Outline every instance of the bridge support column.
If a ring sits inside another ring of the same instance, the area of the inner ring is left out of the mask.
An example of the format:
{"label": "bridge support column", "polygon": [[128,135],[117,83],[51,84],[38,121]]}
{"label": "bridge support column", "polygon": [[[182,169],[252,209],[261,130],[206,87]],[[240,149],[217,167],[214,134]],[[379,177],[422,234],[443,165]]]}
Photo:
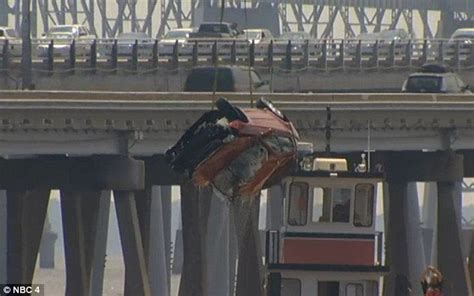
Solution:
{"label": "bridge support column", "polygon": [[45,221],[44,229],[40,246],[39,256],[40,258],[39,262],[40,268],[54,269],[55,265],[55,243],[57,239],[57,234],[51,231],[51,225],[47,214]]}
{"label": "bridge support column", "polygon": [[103,191],[100,197],[98,213],[97,228],[95,235],[95,243],[93,261],[92,265],[91,288],[91,296],[99,296],[103,295],[103,289],[104,271],[106,263],[106,255],[109,221],[111,197],[111,191]]}
{"label": "bridge support column", "polygon": [[230,276],[230,227],[229,206],[227,202],[213,195],[211,202],[207,233],[207,249],[208,271],[208,296],[228,296],[230,292],[231,281]]}
{"label": "bridge support column", "polygon": [[148,268],[149,272],[151,289],[152,295],[159,296],[168,296],[170,293],[170,287],[168,281],[168,273],[169,267],[166,254],[168,249],[166,245],[165,231],[164,224],[165,214],[163,208],[163,196],[162,194],[163,190],[158,186],[153,186],[151,192],[149,233]]}
{"label": "bridge support column", "polygon": [[422,229],[423,242],[425,254],[425,265],[434,265],[436,261],[435,255],[435,251],[433,247],[436,224],[437,216],[437,187],[435,182],[426,182],[425,184],[423,200]]}
{"label": "bridge support column", "polygon": [[459,226],[459,217],[456,209],[459,198],[456,197],[456,182],[448,181],[437,182],[438,194],[438,206],[437,246],[437,260],[438,266],[444,277],[444,293],[447,295],[472,295],[466,263],[463,257],[462,248],[462,237],[461,230]]}
{"label": "bridge support column", "polygon": [[390,266],[390,274],[384,279],[384,295],[391,296],[408,295],[408,290],[411,285],[409,282],[409,262],[408,245],[406,208],[408,196],[407,188],[408,184],[406,181],[391,181],[384,184],[384,201],[386,221],[385,225],[386,241],[386,257],[387,265]]}
{"label": "bridge support column", "polygon": [[126,287],[124,295],[151,295],[148,275],[140,227],[135,199],[134,191],[114,190],[114,198],[119,229],[123,253],[124,261],[126,269]]}
{"label": "bridge support column", "polygon": [[260,238],[258,227],[260,197],[242,197],[241,199],[234,201],[236,212],[236,226],[238,246],[239,246],[236,296],[253,295],[261,295],[262,291],[262,262]]}
{"label": "bridge support column", "polygon": [[408,253],[409,259],[408,263],[409,265],[409,280],[411,284],[412,295],[422,295],[422,290],[419,281],[421,274],[425,268],[425,254],[423,244],[422,230],[420,225],[421,219],[419,202],[416,182],[408,183],[407,194],[406,213]]}
{"label": "bridge support column", "polygon": [[61,204],[63,228],[66,268],[66,295],[90,295],[91,287],[92,264],[94,260],[95,245],[96,233],[98,225],[101,191],[61,190]]}
{"label": "bridge support column", "polygon": [[206,250],[206,243],[207,225],[209,213],[210,203],[212,196],[211,188],[197,188],[190,182],[186,182],[181,187],[181,205],[183,233],[183,254],[184,260],[179,292],[180,296],[208,296],[207,281]]}
{"label": "bridge support column", "polygon": [[383,186],[388,186],[388,196],[384,196],[384,204],[386,204],[386,215],[388,212],[388,220],[385,225],[386,229],[387,245],[387,261],[390,268],[390,273],[385,284],[384,288],[386,295],[408,295],[408,291],[411,290],[413,294],[417,295],[421,293],[421,288],[419,284],[419,277],[424,269],[425,263],[422,238],[421,233],[419,208],[416,183],[409,183],[405,181],[390,181]]}
{"label": "bridge support column", "polygon": [[179,228],[176,231],[175,238],[175,242],[173,246],[173,261],[172,274],[181,274],[182,272],[183,260],[183,243],[182,230],[183,229]]}
{"label": "bridge support column", "polygon": [[[150,230],[151,224],[151,216],[152,208],[151,210],[152,196],[152,187],[148,185],[145,190],[141,190],[136,192],[134,198],[136,207],[138,224],[139,226],[141,240],[142,250],[146,267],[146,271],[150,279],[149,268],[150,242],[150,238],[151,234]],[[132,295],[133,293],[134,269],[125,269],[125,295]],[[150,283],[150,290],[151,288],[151,281]]]}
{"label": "bridge support column", "polygon": [[50,190],[33,190],[29,191],[23,190],[16,191],[8,189],[7,194],[7,283],[32,283],[33,276],[45,220],[49,200]]}
{"label": "bridge support column", "polygon": [[0,284],[7,284],[7,196],[5,190],[0,190]]}
{"label": "bridge support column", "polygon": [[164,241],[166,261],[165,263],[166,269],[166,273],[168,290],[168,294],[170,293],[171,281],[171,236],[172,202],[171,186],[160,186],[161,190],[162,211],[163,215],[162,216],[163,221]]}

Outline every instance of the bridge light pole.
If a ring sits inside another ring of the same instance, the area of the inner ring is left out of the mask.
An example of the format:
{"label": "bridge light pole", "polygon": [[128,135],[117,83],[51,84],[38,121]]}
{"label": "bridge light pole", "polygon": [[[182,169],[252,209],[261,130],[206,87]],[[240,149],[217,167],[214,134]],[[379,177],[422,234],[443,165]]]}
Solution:
{"label": "bridge light pole", "polygon": [[21,28],[22,44],[21,72],[22,80],[22,89],[33,89],[32,78],[32,67],[31,44],[31,33],[30,4],[30,0],[22,0],[22,24]]}

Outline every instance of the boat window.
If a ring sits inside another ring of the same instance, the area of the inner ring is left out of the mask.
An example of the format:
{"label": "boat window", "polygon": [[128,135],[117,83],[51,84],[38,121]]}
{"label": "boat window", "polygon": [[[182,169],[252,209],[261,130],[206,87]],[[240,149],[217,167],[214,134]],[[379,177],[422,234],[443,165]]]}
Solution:
{"label": "boat window", "polygon": [[335,281],[319,281],[318,284],[318,291],[317,295],[320,296],[336,296],[340,295],[339,290],[339,282]]}
{"label": "boat window", "polygon": [[288,217],[288,224],[296,226],[306,225],[307,221],[308,201],[308,184],[303,182],[296,182],[291,184],[290,189],[289,207],[288,212],[289,210]]}
{"label": "boat window", "polygon": [[299,279],[282,278],[281,281],[281,296],[300,296],[301,294],[301,283]]}
{"label": "boat window", "polygon": [[312,222],[342,222],[346,223],[349,222],[350,216],[351,188],[319,188],[317,187],[313,189],[313,203]]}
{"label": "boat window", "polygon": [[354,216],[354,225],[361,227],[368,227],[372,226],[373,220],[374,191],[374,186],[371,184],[357,184],[355,190]]}
{"label": "boat window", "polygon": [[329,188],[319,188],[317,187],[313,189],[313,205],[312,222],[330,222],[331,208],[331,193]]}
{"label": "boat window", "polygon": [[348,284],[347,283],[346,288],[345,296],[364,296],[364,289],[362,284]]}
{"label": "boat window", "polygon": [[350,208],[351,190],[346,188],[334,188],[332,191],[332,197],[333,201],[332,214],[333,218],[332,219],[333,222],[349,222]]}

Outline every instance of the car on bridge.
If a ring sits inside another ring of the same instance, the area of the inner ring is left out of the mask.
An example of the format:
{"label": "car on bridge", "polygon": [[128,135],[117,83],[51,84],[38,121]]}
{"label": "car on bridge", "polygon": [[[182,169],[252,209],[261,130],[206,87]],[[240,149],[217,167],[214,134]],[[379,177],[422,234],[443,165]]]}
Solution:
{"label": "car on bridge", "polygon": [[62,25],[52,26],[46,34],[43,34],[37,49],[39,57],[47,57],[51,42],[53,43],[53,56],[64,58],[68,58],[70,53],[71,46],[73,41],[75,42],[76,56],[79,56],[90,52],[90,46],[96,38],[96,36],[90,32],[86,26],[74,24],[76,25]]}
{"label": "car on bridge", "polygon": [[221,66],[217,67],[209,66],[200,66],[192,69],[185,82],[184,91],[193,92],[211,92],[215,91],[220,92],[249,92],[266,93],[270,92],[270,89],[268,81],[262,80],[259,74],[253,69],[236,66]]}
{"label": "car on bridge", "polygon": [[0,27],[0,41],[5,40],[19,40],[19,36],[17,32],[14,28],[8,27]]}
{"label": "car on bridge", "polygon": [[146,55],[151,52],[154,44],[154,40],[145,33],[143,32],[129,32],[125,33],[120,33],[117,37],[117,56],[133,56],[133,49],[136,42],[137,48],[137,55]]}
{"label": "car on bridge", "polygon": [[192,51],[191,46],[187,46],[188,38],[191,33],[196,32],[196,28],[177,28],[169,31],[165,34],[163,38],[159,40],[158,45],[158,51],[160,55],[173,55],[174,47],[177,42],[178,48],[179,53],[190,54]]}
{"label": "car on bridge", "polygon": [[410,74],[406,81],[403,83],[402,92],[409,93],[465,93],[470,94],[471,92],[469,85],[464,82],[457,74],[449,71],[445,66],[430,64],[423,66],[419,72]]}
{"label": "car on bridge", "polygon": [[474,39],[474,28],[459,28],[452,34],[449,41],[452,43],[458,41],[462,42],[463,43],[471,44]]}
{"label": "car on bridge", "polygon": [[203,187],[211,185],[219,196],[233,199],[239,196],[246,196],[253,197],[262,189],[272,185],[296,165],[297,157],[297,143],[299,136],[290,120],[268,100],[262,98],[257,103],[255,108],[240,109],[223,98],[219,98],[215,103],[216,109],[204,113],[184,134],[174,146],[167,150],[166,157],[169,163],[174,170],[190,177],[197,186]]}
{"label": "car on bridge", "polygon": [[266,46],[271,42],[272,42],[274,38],[270,30],[266,29],[246,29],[244,30],[243,31],[243,35],[251,44],[252,42],[256,45],[266,45]]}

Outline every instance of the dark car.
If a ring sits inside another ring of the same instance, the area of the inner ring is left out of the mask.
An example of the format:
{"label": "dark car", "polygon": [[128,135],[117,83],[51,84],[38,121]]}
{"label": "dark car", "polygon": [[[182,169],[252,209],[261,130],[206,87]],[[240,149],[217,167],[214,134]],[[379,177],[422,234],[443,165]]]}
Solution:
{"label": "dark car", "polygon": [[252,91],[262,93],[270,91],[269,86],[267,81],[262,80],[259,74],[255,70],[236,66],[225,66],[211,67],[196,67],[192,69],[186,80],[184,88],[185,91],[196,92],[210,92],[214,91],[221,92],[249,92],[252,85]]}
{"label": "dark car", "polygon": [[402,92],[411,93],[471,93],[469,86],[465,83],[462,80],[457,74],[449,71],[446,67],[439,65],[424,65],[420,71],[409,75],[402,88]]}
{"label": "dark car", "polygon": [[216,101],[216,109],[207,112],[190,127],[174,146],[166,152],[167,159],[173,169],[192,178],[196,186],[206,186],[211,185],[218,192],[230,198],[242,195],[251,196],[256,194],[262,189],[272,184],[280,177],[286,173],[296,164],[298,135],[291,122],[268,100],[260,99],[257,103],[257,108],[241,109],[222,98]]}

